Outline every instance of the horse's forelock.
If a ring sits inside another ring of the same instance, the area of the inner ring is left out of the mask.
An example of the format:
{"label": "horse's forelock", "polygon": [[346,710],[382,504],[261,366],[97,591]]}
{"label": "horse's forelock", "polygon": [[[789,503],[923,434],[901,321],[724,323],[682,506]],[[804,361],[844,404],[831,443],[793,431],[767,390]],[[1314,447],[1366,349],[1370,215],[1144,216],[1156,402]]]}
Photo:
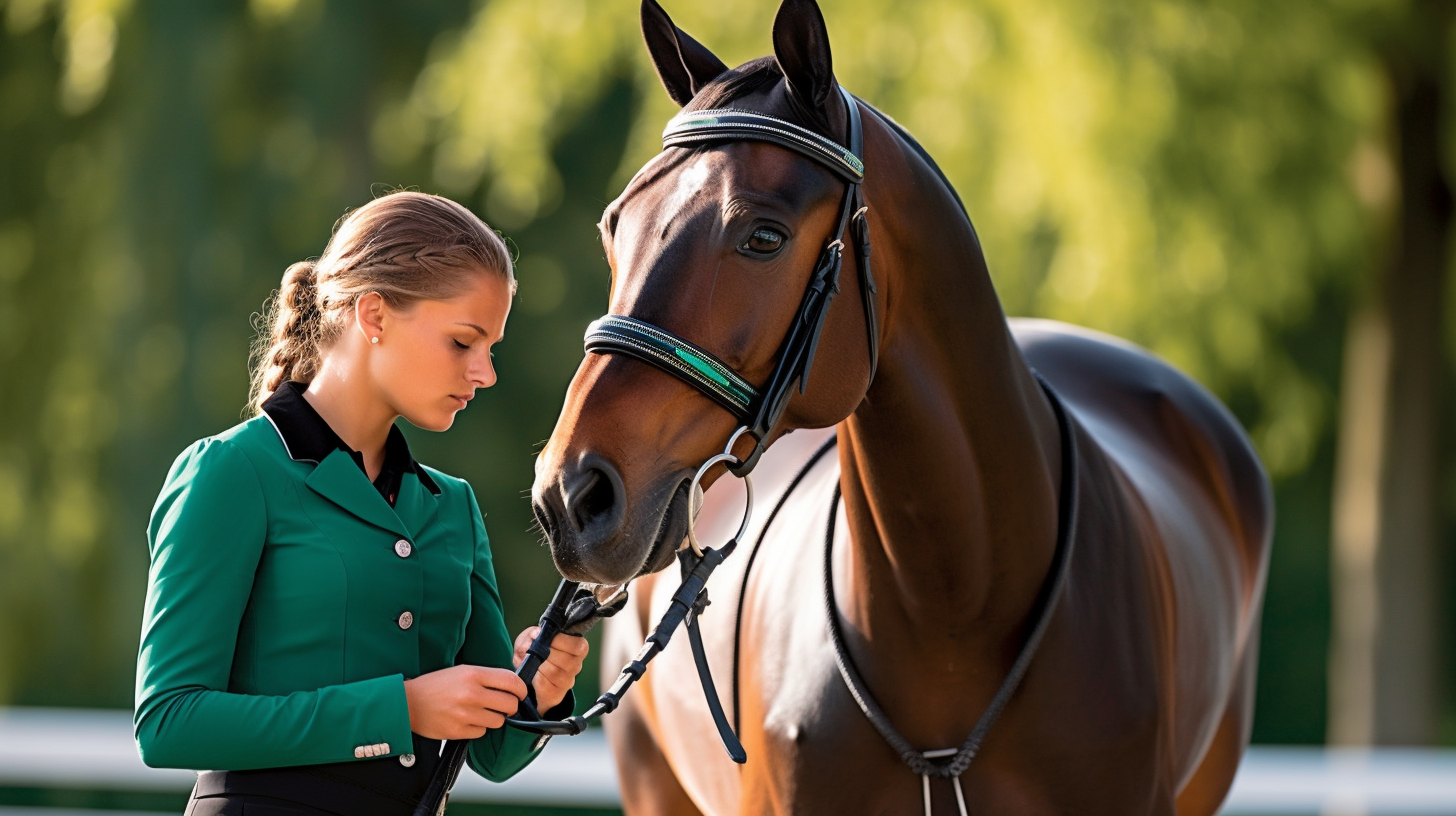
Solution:
{"label": "horse's forelock", "polygon": [[[722,74],[700,90],[684,109],[692,111],[735,107],[733,103],[746,97],[770,90],[783,81],[784,76],[775,58],[771,56],[765,56],[745,63]],[[773,110],[759,111],[833,138],[826,120],[806,114],[798,105],[782,105]]]}
{"label": "horse's forelock", "polygon": [[684,109],[691,111],[730,107],[734,101],[772,87],[784,78],[773,57],[762,57],[743,64],[722,74],[703,87]]}

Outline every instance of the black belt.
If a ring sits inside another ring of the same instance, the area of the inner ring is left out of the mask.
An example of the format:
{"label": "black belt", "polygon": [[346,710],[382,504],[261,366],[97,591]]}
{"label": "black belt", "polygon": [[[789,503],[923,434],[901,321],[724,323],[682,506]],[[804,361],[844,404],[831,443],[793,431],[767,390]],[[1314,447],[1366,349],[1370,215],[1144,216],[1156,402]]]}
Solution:
{"label": "black belt", "polygon": [[440,760],[440,742],[414,734],[413,739],[414,764],[408,768],[395,756],[358,761],[268,769],[233,771],[207,771],[199,773],[194,797],[237,795],[264,796],[347,816],[408,816],[420,800]]}

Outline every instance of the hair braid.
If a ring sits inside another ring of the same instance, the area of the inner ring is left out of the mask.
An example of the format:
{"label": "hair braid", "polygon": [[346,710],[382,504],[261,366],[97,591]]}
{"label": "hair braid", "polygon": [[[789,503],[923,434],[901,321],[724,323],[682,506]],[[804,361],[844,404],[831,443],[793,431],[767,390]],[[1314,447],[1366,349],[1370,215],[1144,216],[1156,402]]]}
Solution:
{"label": "hair braid", "polygon": [[249,403],[252,412],[260,411],[263,403],[287,380],[311,381],[318,359],[318,346],[322,314],[318,303],[317,269],[313,261],[303,261],[291,265],[285,273],[281,284],[262,317]]}

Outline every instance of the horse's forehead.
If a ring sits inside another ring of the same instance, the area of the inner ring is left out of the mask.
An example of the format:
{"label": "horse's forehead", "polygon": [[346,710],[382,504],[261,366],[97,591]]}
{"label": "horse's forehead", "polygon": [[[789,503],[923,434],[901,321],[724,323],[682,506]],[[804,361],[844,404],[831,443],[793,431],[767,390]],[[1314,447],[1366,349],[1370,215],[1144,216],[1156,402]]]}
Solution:
{"label": "horse's forehead", "polygon": [[704,154],[696,154],[688,162],[676,175],[676,182],[664,202],[665,209],[670,213],[683,209],[704,192],[708,185],[712,172],[709,156]]}
{"label": "horse's forehead", "polygon": [[757,198],[770,198],[784,202],[791,209],[801,209],[817,199],[835,192],[836,182],[828,173],[781,148],[752,140],[718,144],[709,149],[674,155],[674,151],[663,152],[647,163],[609,209],[622,209],[629,205],[640,215],[655,213],[670,217],[696,205],[713,202],[723,207],[738,194],[745,193]]}

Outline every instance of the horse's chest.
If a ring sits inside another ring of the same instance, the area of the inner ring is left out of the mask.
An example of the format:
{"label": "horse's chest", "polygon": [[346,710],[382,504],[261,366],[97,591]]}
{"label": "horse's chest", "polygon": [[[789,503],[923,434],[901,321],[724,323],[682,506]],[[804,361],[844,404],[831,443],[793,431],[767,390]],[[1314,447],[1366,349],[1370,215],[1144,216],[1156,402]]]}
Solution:
{"label": "horse's chest", "polygon": [[[741,676],[742,719],[750,761],[740,777],[738,814],[811,814],[834,813],[923,815],[923,780],[903,764],[860,711],[837,673],[821,612],[790,604],[794,614],[785,615],[769,636],[761,635],[753,666]],[[1154,746],[1149,733],[1096,732],[1094,721],[1105,729],[1108,700],[1044,701],[1044,688],[1034,688],[1012,705],[996,725],[981,754],[960,782],[971,813],[1155,813]],[[984,706],[968,699],[964,709],[945,713],[956,735],[948,740],[906,735],[922,748],[952,747],[967,734]],[[948,780],[930,780],[934,814],[957,814],[954,788]],[[903,707],[905,700],[891,701],[894,689],[876,689],[883,706]]]}
{"label": "horse's chest", "polygon": [[[868,721],[848,691],[835,664],[823,592],[824,520],[828,505],[808,498],[805,511],[780,522],[751,574],[738,631],[740,719],[750,762],[739,777],[737,813],[810,814],[827,813],[924,814],[923,780],[906,767]],[[1065,648],[1076,634],[1054,626],[1047,646],[961,783],[972,813],[1156,813],[1156,696],[1151,688],[1129,689],[1095,665],[1095,648]],[[928,670],[936,655],[924,653],[890,668],[865,666],[873,694],[912,743],[923,749],[956,747],[971,730],[999,683],[968,689],[962,700],[914,680]],[[935,813],[958,813],[952,782],[932,779],[930,787]],[[931,717],[931,728],[915,728],[903,714],[918,702],[947,710]],[[820,492],[811,485],[804,491],[812,497]]]}

